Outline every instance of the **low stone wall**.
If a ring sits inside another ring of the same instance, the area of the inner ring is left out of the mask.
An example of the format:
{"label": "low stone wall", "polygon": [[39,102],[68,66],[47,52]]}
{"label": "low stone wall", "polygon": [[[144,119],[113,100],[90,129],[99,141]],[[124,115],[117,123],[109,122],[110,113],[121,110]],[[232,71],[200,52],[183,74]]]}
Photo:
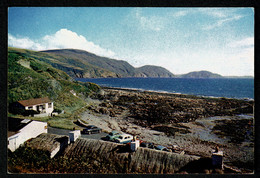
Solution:
{"label": "low stone wall", "polygon": [[71,144],[65,149],[64,156],[70,159],[77,159],[80,157],[84,157],[84,155],[96,155],[96,158],[99,157],[103,159],[107,159],[112,160],[112,164],[122,165],[122,172],[131,173],[173,173],[180,170],[181,168],[185,166],[189,163],[200,159],[200,157],[188,155],[181,155],[177,153],[173,153],[161,151],[145,148],[139,147],[136,152],[128,152],[130,151],[125,145],[109,142],[98,140],[91,139],[87,139],[79,138],[75,143]]}
{"label": "low stone wall", "polygon": [[110,169],[112,167],[117,168],[117,173],[174,173],[179,171],[183,168],[191,163],[200,159],[200,157],[188,155],[180,155],[180,154],[139,147],[136,152],[131,152],[130,147],[124,144],[119,144],[111,142],[99,140],[82,138],[77,139],[75,142],[68,145],[68,136],[64,136],[51,134],[42,134],[37,137],[31,140],[26,143],[26,146],[36,149],[45,150],[49,152],[51,158],[55,156],[59,151],[60,159],[69,160],[78,164],[83,165],[88,165],[90,160],[97,160],[93,162],[95,163],[99,162],[100,166],[106,166],[106,169]]}

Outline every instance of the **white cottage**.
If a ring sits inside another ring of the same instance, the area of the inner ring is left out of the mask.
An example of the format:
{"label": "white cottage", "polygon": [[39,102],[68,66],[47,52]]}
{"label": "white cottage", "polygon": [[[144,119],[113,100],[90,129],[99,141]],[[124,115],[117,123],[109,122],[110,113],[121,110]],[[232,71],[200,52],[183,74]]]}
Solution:
{"label": "white cottage", "polygon": [[18,101],[18,107],[19,107],[25,110],[33,110],[39,112],[39,114],[35,114],[34,116],[50,116],[54,109],[53,102],[47,97],[43,97],[45,98],[39,98],[26,100]]}
{"label": "white cottage", "polygon": [[26,141],[32,138],[34,138],[43,133],[47,133],[47,122],[43,122],[30,120],[26,119],[10,118],[8,118],[8,148],[12,151],[14,151],[22,144]]}

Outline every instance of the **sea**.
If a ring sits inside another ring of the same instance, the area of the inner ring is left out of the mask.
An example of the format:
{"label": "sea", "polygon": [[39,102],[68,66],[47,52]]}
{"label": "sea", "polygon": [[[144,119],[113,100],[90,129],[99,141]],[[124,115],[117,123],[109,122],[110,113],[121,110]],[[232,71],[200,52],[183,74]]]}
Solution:
{"label": "sea", "polygon": [[173,93],[184,94],[200,96],[209,97],[215,97],[234,98],[239,99],[254,100],[254,78],[75,78],[75,80],[85,82],[90,82],[95,83],[101,86],[121,88],[134,89],[145,91],[151,91]]}

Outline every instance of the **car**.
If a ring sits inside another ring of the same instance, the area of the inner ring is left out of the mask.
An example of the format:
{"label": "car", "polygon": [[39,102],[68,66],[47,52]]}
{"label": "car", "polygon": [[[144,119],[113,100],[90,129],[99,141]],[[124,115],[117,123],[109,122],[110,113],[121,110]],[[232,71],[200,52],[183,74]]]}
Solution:
{"label": "car", "polygon": [[111,141],[115,141],[115,139],[116,139],[122,134],[117,131],[113,131],[109,133],[105,138],[105,140]]}
{"label": "car", "polygon": [[154,148],[154,144],[152,143],[145,142],[141,142],[140,145],[140,147],[149,148],[153,149]]}
{"label": "car", "polygon": [[164,151],[171,152],[171,150],[161,145],[158,145],[156,146],[155,147],[156,150]]}
{"label": "car", "polygon": [[85,134],[100,133],[102,132],[102,129],[98,127],[93,125],[88,125],[90,126],[85,126],[87,127],[83,129],[82,133]]}
{"label": "car", "polygon": [[132,141],[133,140],[133,136],[129,134],[123,134],[121,135],[117,138],[115,140],[116,143],[128,143]]}

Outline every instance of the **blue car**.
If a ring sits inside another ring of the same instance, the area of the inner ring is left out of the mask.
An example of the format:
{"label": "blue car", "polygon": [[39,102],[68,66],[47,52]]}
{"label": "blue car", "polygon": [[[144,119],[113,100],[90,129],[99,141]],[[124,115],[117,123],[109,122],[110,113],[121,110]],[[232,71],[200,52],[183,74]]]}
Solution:
{"label": "blue car", "polygon": [[161,145],[157,145],[159,146],[155,146],[156,151],[157,150],[164,151],[171,152],[171,150]]}
{"label": "blue car", "polygon": [[117,139],[121,134],[117,131],[113,131],[109,133],[105,138],[105,140],[111,141],[115,141],[115,139]]}

